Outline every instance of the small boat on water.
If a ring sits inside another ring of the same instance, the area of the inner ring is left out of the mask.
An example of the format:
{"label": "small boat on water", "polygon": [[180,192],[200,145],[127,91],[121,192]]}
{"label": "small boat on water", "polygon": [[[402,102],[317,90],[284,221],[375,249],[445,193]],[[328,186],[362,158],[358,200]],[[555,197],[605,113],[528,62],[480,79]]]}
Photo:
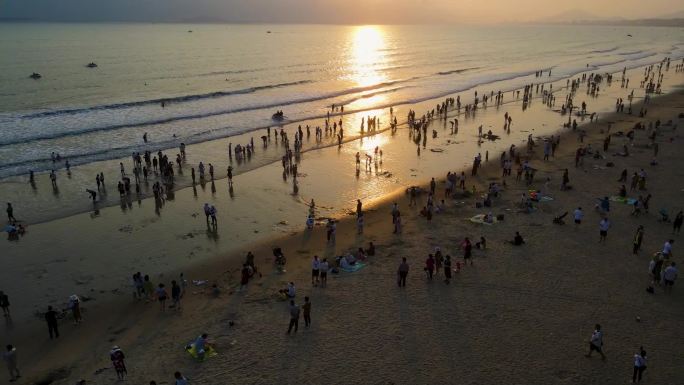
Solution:
{"label": "small boat on water", "polygon": [[281,121],[285,119],[284,114],[282,110],[280,110],[278,111],[272,115],[272,119],[276,121]]}
{"label": "small boat on water", "polygon": [[96,63],[92,62],[91,62],[85,66],[88,68],[96,68],[99,66]]}
{"label": "small boat on water", "polygon": [[38,73],[34,73],[36,72],[32,73],[29,77],[35,80],[37,80],[43,77],[42,76],[42,75]]}

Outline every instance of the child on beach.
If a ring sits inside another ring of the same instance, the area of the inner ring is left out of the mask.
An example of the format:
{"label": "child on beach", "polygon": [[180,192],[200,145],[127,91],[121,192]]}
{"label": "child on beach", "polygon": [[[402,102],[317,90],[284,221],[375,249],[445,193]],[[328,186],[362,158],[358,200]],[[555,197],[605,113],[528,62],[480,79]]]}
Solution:
{"label": "child on beach", "polygon": [[163,283],[160,283],[157,288],[155,292],[158,300],[160,304],[160,309],[161,311],[165,311],[165,302],[168,296],[168,294]]}

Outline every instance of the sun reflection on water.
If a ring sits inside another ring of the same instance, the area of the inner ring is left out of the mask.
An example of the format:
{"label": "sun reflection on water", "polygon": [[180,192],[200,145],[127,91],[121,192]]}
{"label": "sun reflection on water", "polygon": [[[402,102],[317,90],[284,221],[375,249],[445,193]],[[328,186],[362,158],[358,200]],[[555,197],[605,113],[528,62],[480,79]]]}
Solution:
{"label": "sun reflection on water", "polygon": [[384,64],[386,60],[384,53],[383,54],[386,45],[384,32],[381,27],[375,26],[359,26],[354,31],[351,64],[351,76],[353,81],[360,87],[368,87],[386,81],[386,77],[384,73],[376,70],[376,68]]}

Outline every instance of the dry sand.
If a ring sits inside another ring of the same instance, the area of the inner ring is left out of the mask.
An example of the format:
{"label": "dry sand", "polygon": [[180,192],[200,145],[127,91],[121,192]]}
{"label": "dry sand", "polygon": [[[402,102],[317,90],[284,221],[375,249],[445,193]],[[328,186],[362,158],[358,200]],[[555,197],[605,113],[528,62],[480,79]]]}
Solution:
{"label": "dry sand", "polygon": [[[236,292],[242,249],[220,261],[207,261],[186,274],[218,282],[223,291],[219,298],[212,298],[201,288],[190,285],[181,312],[160,313],[158,307],[123,296],[116,301],[86,303],[85,323],[77,327],[63,321],[60,342],[49,342],[44,326],[36,321],[31,329],[17,327],[11,342],[18,346],[24,377],[20,383],[39,383],[52,376],[55,384],[71,384],[81,377],[94,384],[108,384],[117,381],[106,352],[116,343],[126,352],[130,383],[145,384],[153,378],[159,383],[172,383],[172,373],[179,369],[195,384],[262,384],[283,383],[396,384],[583,383],[623,383],[631,380],[632,356],[642,344],[648,352],[649,368],[645,373],[647,383],[679,384],[684,376],[681,361],[684,340],[676,328],[683,322],[681,281],[670,295],[646,293],[648,261],[670,234],[671,225],[657,222],[657,209],[680,210],[682,205],[681,136],[671,125],[661,129],[659,167],[647,166],[652,154],[644,131],[638,131],[632,157],[602,160],[586,159],[582,169],[573,168],[577,140],[571,133],[564,136],[552,162],[541,162],[539,147],[531,164],[539,170],[534,187],[541,187],[546,176],[551,177],[553,202],[541,203],[532,215],[515,212],[520,195],[529,188],[509,177],[507,190],[494,203],[493,213],[505,213],[505,221],[492,226],[478,226],[463,219],[484,211],[475,208],[473,198],[449,201],[446,213],[436,215],[429,224],[403,195],[392,196],[366,215],[365,234],[357,236],[353,220],[340,221],[335,246],[325,244],[324,228],[259,245],[250,245],[265,276],[252,281],[245,292]],[[620,170],[634,171],[644,167],[648,173],[648,191],[653,195],[650,214],[632,217],[628,206],[613,204],[610,216],[613,224],[606,244],[598,244],[598,214],[592,212],[596,197],[617,194]],[[458,245],[466,235],[473,239],[483,235],[489,240],[487,251],[475,251],[474,266],[466,266],[448,286],[438,279],[428,283],[422,270],[425,258],[436,246],[462,262]],[[309,282],[311,255],[330,258],[374,240],[378,251],[367,267],[357,272],[331,276],[327,288],[312,288]],[[675,120],[682,109],[684,95],[681,91],[653,100],[646,118],[622,114],[602,117],[600,123],[587,125],[587,142],[600,149],[607,122],[613,122],[612,132],[629,130],[638,121]],[[291,336],[285,335],[288,319],[287,305],[273,295],[289,281],[297,282],[299,304],[307,294],[313,302],[313,326]],[[194,362],[183,350],[184,345],[206,330],[216,345],[220,355],[202,363]],[[583,357],[594,323],[602,323],[608,360]],[[586,214],[583,225],[552,225],[553,216],[581,205]],[[288,256],[287,274],[273,273],[269,248],[277,243]],[[402,211],[404,230],[400,236],[392,235],[389,202],[396,199]],[[396,268],[402,256],[408,257],[412,269],[405,290],[396,288]],[[496,162],[490,162],[476,179],[480,189],[501,175]],[[632,234],[640,223],[647,229],[642,253],[631,255]],[[569,167],[572,191],[559,192],[561,170]],[[505,242],[520,230],[528,244],[516,248]],[[614,137],[610,153],[619,149],[623,141]],[[679,261],[679,244],[675,242],[675,261]],[[615,167],[605,168],[606,161],[614,161]],[[444,187],[441,182],[437,189],[440,196]],[[167,286],[172,277],[162,277]]]}

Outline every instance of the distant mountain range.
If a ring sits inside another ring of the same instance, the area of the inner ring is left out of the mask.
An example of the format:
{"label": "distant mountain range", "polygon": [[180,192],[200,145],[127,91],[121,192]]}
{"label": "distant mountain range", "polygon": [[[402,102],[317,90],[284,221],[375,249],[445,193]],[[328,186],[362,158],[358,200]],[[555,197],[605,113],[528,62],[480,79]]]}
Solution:
{"label": "distant mountain range", "polygon": [[600,15],[596,15],[579,9],[570,10],[548,17],[541,19],[537,19],[532,23],[557,24],[570,24],[593,25],[612,25],[635,26],[657,26],[680,27],[684,27],[684,10],[677,12],[656,17],[650,18],[630,19],[618,17],[605,17]]}

